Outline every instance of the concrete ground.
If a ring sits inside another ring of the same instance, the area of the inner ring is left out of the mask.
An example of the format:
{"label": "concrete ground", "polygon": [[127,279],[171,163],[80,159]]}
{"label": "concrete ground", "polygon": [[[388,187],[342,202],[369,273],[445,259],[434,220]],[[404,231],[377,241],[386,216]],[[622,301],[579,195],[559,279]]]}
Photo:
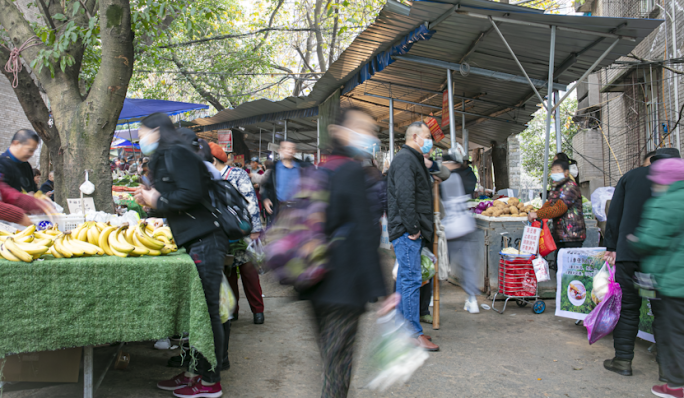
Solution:
{"label": "concrete ground", "polygon": [[[647,351],[650,344],[638,339],[634,364],[634,377],[623,377],[603,369],[602,360],[613,357],[612,338],[608,336],[590,347],[584,326],[576,326],[573,320],[555,317],[555,300],[547,300],[547,311],[537,316],[529,307],[520,308],[511,302],[503,315],[483,310],[478,314],[469,314],[462,309],[466,294],[458,287],[442,281],[441,290],[441,330],[432,330],[431,325],[424,325],[425,331],[442,350],[433,354],[406,384],[395,386],[383,393],[363,389],[370,375],[365,355],[369,350],[374,324],[373,313],[364,315],[356,348],[357,355],[350,397],[640,397],[653,396],[649,388],[658,383],[658,371],[654,356]],[[286,397],[300,398],[320,396],[321,380],[321,364],[308,302],[295,300],[290,288],[279,285],[266,276],[262,281],[266,304],[265,325],[254,325],[244,294],[240,300],[240,318],[233,325],[230,343],[231,369],[222,374],[224,397],[243,397],[247,398]],[[95,397],[139,398],[172,397],[171,393],[155,389],[156,381],[175,376],[179,369],[166,367],[166,360],[177,352],[153,350],[153,342],[129,343],[124,350],[131,354],[131,362],[126,370],[109,370]],[[69,398],[82,396],[82,381],[77,384],[18,383],[5,386],[3,398]],[[96,363],[101,367],[112,352],[113,348],[98,348]],[[481,296],[480,303],[492,304]]]}

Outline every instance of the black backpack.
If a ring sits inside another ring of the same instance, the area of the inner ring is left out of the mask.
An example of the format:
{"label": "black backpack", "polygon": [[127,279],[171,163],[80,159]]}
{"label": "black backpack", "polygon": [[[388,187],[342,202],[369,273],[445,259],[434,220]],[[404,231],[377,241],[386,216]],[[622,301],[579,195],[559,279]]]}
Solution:
{"label": "black backpack", "polygon": [[[229,181],[225,180],[215,180],[212,178],[209,183],[209,198],[204,198],[201,204],[205,207],[216,217],[223,231],[231,241],[241,239],[250,233],[252,229],[251,218],[248,207],[248,201],[244,195]],[[173,164],[170,157],[165,156],[165,166],[170,175],[175,175]]]}

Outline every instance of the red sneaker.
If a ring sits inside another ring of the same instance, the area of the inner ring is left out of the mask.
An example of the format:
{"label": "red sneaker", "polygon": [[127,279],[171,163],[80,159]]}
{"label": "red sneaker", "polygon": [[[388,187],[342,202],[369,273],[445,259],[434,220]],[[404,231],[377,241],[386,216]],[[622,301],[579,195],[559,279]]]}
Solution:
{"label": "red sneaker", "polygon": [[653,394],[659,397],[668,398],[684,398],[684,388],[674,388],[676,389],[670,388],[667,384],[661,385],[653,386],[651,390]]}
{"label": "red sneaker", "polygon": [[222,388],[220,382],[218,382],[210,386],[205,386],[198,380],[197,382],[190,386],[185,387],[174,391],[174,396],[181,398],[197,398],[201,397],[210,398],[216,398],[222,396]]}
{"label": "red sneaker", "polygon": [[194,384],[199,379],[199,375],[191,378],[185,376],[185,372],[182,372],[171,379],[158,382],[157,387],[163,390],[172,391]]}

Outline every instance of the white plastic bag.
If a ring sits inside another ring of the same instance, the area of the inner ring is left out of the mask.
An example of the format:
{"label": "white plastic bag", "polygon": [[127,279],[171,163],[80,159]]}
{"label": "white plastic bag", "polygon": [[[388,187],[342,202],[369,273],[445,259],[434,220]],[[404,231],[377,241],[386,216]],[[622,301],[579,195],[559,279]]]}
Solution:
{"label": "white plastic bag", "polygon": [[614,187],[600,187],[595,190],[591,195],[591,199],[592,211],[597,221],[601,222],[606,221],[607,217],[606,218],[605,207],[607,201],[612,199],[615,189]]}
{"label": "white plastic bag", "polygon": [[257,239],[251,241],[248,245],[246,252],[251,259],[253,264],[260,270],[263,263],[265,259],[265,252],[261,240],[257,238]]}
{"label": "white plastic bag", "polygon": [[600,303],[604,299],[609,287],[610,279],[610,274],[605,262],[603,266],[594,276],[593,279],[591,297],[593,302],[596,304]]}
{"label": "white plastic bag", "polygon": [[549,268],[547,261],[542,257],[538,255],[532,262],[535,271],[537,282],[541,282],[550,281]]}
{"label": "white plastic bag", "polygon": [[224,273],[222,276],[222,282],[220,288],[220,304],[219,311],[222,324],[233,318],[233,312],[235,308],[236,302],[235,297]]}

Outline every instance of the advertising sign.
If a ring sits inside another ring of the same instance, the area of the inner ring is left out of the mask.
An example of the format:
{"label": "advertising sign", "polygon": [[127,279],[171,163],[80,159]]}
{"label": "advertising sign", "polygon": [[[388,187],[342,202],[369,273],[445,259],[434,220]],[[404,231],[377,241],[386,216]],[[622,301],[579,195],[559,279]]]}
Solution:
{"label": "advertising sign", "polygon": [[233,150],[233,146],[232,131],[230,130],[219,130],[218,133],[218,144],[223,147],[224,151],[227,152],[232,152]]}
{"label": "advertising sign", "polygon": [[429,128],[433,138],[434,143],[437,143],[441,141],[445,136],[443,132],[440,128],[438,122],[433,118],[427,118],[426,117],[425,122]]}

